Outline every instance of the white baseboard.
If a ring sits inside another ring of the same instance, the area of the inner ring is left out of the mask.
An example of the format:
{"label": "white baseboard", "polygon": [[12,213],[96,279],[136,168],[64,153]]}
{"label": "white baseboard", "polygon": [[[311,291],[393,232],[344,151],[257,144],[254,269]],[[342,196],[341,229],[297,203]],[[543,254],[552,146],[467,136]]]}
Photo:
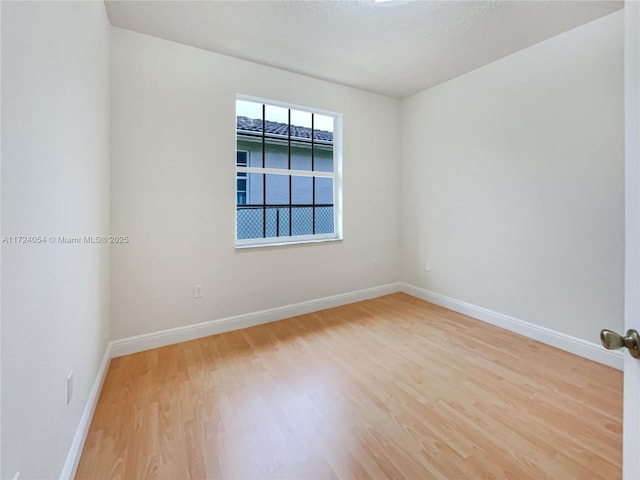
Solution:
{"label": "white baseboard", "polygon": [[97,403],[112,355],[111,350],[111,342],[107,346],[86,403],[63,468],[60,476],[60,480],[69,480],[75,478],[76,473]]}
{"label": "white baseboard", "polygon": [[512,317],[481,307],[439,294],[410,284],[401,283],[401,291],[410,295],[499,327],[591,360],[617,369],[622,370],[624,361],[622,352],[605,350],[601,345]]}
{"label": "white baseboard", "polygon": [[623,369],[623,352],[605,350],[598,344],[465,302],[412,285],[399,282],[280,307],[215,320],[112,341],[110,347],[112,358],[217,334],[280,320],[398,292],[402,292],[491,324],[594,361],[621,370]]}
{"label": "white baseboard", "polygon": [[198,324],[185,326],[117,340],[111,343],[112,358],[208,336],[258,325],[348,304],[377,297],[388,294],[399,292],[402,288],[399,282],[380,286],[289,305],[246,314],[223,318]]}

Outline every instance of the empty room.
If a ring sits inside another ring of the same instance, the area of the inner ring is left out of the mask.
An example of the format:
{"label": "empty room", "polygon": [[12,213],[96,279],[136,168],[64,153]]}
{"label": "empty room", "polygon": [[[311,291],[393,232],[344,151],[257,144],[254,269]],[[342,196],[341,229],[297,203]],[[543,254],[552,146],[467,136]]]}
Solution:
{"label": "empty room", "polygon": [[609,479],[640,480],[640,98],[640,3],[633,1],[425,1],[421,0],[215,1],[1,1],[0,479]]}

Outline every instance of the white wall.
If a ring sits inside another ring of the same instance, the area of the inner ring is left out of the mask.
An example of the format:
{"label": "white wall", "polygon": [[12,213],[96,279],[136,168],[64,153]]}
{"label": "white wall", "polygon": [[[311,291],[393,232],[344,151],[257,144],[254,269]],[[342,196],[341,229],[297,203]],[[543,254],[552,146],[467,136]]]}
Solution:
{"label": "white wall", "polygon": [[[402,182],[402,279],[419,287],[597,343],[601,327],[623,330],[624,226],[623,167],[623,11],[618,11],[404,100],[401,114],[403,159]],[[423,268],[428,259],[432,269],[428,274]]]}
{"label": "white wall", "polygon": [[[384,97],[119,29],[112,29],[112,132],[111,201],[113,234],[129,235],[130,244],[112,248],[111,280],[113,335],[115,339],[304,301],[388,283],[398,279],[399,209],[399,102]],[[239,93],[339,112],[344,114],[343,184],[344,188],[344,242],[240,250],[234,250],[235,226],[235,97]],[[195,283],[204,284],[204,298],[192,298]],[[376,271],[370,267],[374,259],[379,262]]]}
{"label": "white wall", "polygon": [[[2,235],[95,235],[107,233],[109,228],[109,27],[103,2],[2,2]],[[2,245],[2,465],[1,478],[10,478],[19,470],[22,478],[57,478],[60,474],[109,337],[109,282],[108,248],[85,245]],[[70,405],[66,405],[66,377],[71,370],[75,376],[75,393]]]}

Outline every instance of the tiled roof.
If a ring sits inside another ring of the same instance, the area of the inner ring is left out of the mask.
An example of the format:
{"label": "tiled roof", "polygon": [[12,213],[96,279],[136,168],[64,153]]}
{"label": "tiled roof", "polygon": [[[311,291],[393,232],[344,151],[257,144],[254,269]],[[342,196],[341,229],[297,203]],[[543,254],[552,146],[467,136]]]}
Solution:
{"label": "tiled roof", "polygon": [[[262,133],[262,119],[253,119],[243,116],[237,116],[237,130],[240,131]],[[289,133],[287,124],[269,121],[265,121],[265,134],[278,135],[287,138]],[[297,138],[311,140],[311,128],[291,125],[291,138]],[[333,142],[333,133],[327,131],[314,129],[314,140],[325,142]]]}

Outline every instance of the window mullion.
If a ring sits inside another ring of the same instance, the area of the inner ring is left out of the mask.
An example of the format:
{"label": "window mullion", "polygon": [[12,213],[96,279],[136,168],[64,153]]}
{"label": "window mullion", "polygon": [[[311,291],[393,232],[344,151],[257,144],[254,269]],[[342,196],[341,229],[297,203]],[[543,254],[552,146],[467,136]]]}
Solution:
{"label": "window mullion", "polygon": [[[289,191],[289,204],[288,208],[289,218],[289,236],[293,235],[292,234],[292,175],[288,175]],[[288,109],[288,167],[289,173],[291,170],[291,109]]]}
{"label": "window mullion", "polygon": [[[312,234],[316,234],[316,209],[315,205],[316,201],[316,180],[315,175],[312,180]],[[311,117],[311,170],[315,172],[315,151],[314,136],[315,138],[314,123],[315,115],[312,112]]]}
{"label": "window mullion", "polygon": [[260,167],[237,167],[237,172],[241,172],[274,175],[283,175],[302,176],[313,177],[334,178],[337,174],[334,172],[315,171],[315,172],[304,170],[289,170],[282,168],[266,168],[264,169]]}
{"label": "window mullion", "polygon": [[[266,126],[266,107],[264,103],[262,106],[262,168],[264,169],[266,166],[266,144],[265,140]],[[263,174],[263,238],[266,238],[266,222],[267,218],[266,209],[266,174]]]}

